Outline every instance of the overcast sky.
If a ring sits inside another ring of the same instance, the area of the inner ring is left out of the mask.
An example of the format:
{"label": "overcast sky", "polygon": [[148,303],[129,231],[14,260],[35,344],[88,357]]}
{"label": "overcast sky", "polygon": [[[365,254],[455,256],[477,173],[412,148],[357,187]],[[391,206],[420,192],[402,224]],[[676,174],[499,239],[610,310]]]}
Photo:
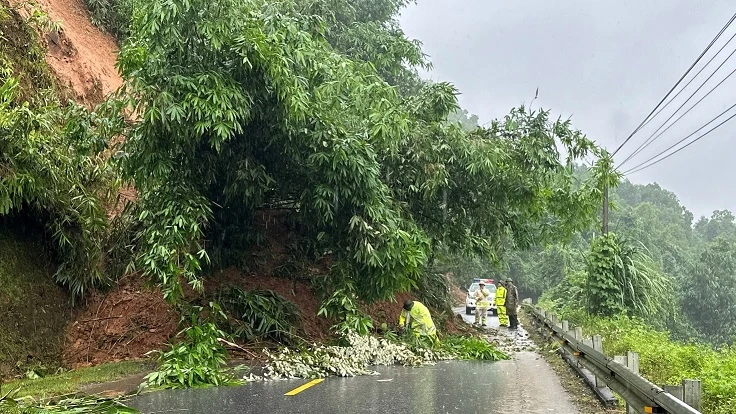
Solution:
{"label": "overcast sky", "polygon": [[[463,94],[458,98],[464,108],[480,117],[482,123],[504,115],[511,108],[531,101],[538,86],[540,96],[533,104],[551,110],[554,116],[572,117],[573,125],[612,151],[628,136],[675,83],[736,10],[733,0],[717,0],[698,2],[691,0],[627,1],[565,0],[502,1],[482,0],[419,0],[419,4],[405,9],[400,21],[408,36],[421,40],[435,68],[425,76],[434,80],[453,82]],[[683,204],[698,217],[724,207],[736,212],[736,119],[665,161],[628,177],[635,183],[656,182],[677,194]],[[644,151],[626,163],[622,170],[636,166],[697,129],[736,102],[736,79],[734,75]],[[655,131],[690,95],[736,47],[736,38],[678,98],[644,130],[634,136],[615,158],[620,163]],[[684,108],[680,114],[736,68],[736,53]],[[735,22],[711,51],[717,51],[736,31]],[[694,136],[706,131],[728,117],[735,109]]]}

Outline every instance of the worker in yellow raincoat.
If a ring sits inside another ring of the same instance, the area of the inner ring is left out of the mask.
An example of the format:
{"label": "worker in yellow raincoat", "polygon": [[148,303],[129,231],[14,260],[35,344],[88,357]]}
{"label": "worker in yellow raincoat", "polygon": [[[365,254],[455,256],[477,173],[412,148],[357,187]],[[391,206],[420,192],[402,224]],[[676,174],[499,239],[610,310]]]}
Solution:
{"label": "worker in yellow raincoat", "polygon": [[494,303],[496,304],[499,321],[499,326],[509,327],[509,318],[507,314],[506,305],[507,290],[505,284],[503,280],[499,280]]}
{"label": "worker in yellow raincoat", "polygon": [[410,331],[416,336],[426,336],[432,339],[433,341],[438,342],[437,331],[432,319],[429,309],[424,305],[417,301],[407,300],[404,304],[399,319],[399,326],[401,329]]}
{"label": "worker in yellow raincoat", "polygon": [[487,313],[490,306],[491,297],[491,292],[485,288],[485,282],[480,280],[479,284],[479,288],[475,291],[473,296],[476,301],[475,321],[475,325],[486,326]]}

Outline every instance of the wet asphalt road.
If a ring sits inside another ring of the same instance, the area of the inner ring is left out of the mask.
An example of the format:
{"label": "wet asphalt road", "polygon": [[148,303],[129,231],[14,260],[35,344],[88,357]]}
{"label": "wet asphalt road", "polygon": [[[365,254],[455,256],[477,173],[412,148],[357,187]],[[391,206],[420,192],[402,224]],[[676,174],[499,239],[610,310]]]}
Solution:
{"label": "wet asphalt road", "polygon": [[[475,313],[470,315],[466,315],[465,311],[465,307],[457,307],[452,310],[456,313],[461,315],[465,321],[472,324],[475,320]],[[492,316],[492,314],[489,310],[487,317],[486,326],[497,329],[499,328],[499,321],[497,316]]]}
{"label": "wet asphalt road", "polygon": [[521,352],[514,355],[512,360],[496,362],[470,361],[449,361],[419,368],[395,367],[376,367],[380,375],[348,378],[329,378],[293,396],[283,394],[309,382],[309,380],[262,381],[249,383],[243,386],[157,392],[141,395],[127,403],[145,413],[220,413],[224,414],[273,413],[432,413],[551,413],[574,414],[578,412],[561,386],[557,377],[547,363],[534,352]]}

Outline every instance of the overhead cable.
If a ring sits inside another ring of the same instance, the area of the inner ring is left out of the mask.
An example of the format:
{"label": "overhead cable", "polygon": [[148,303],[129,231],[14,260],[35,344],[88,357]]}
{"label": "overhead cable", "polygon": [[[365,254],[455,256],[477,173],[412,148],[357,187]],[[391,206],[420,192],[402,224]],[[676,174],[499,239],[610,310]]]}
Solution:
{"label": "overhead cable", "polygon": [[734,14],[713,39],[698,57],[662,99],[642,121],[639,125],[611,155],[614,156],[620,151],[623,146],[627,144],[630,140],[644,125],[649,119],[672,93],[699,62],[732,23],[736,18],[736,14]]}
{"label": "overhead cable", "polygon": [[714,87],[701,98],[674,121],[663,130],[658,132],[690,101],[727,61],[731,57],[736,53],[736,48],[701,85],[690,95],[686,101],[682,103],[664,123],[658,128],[630,155],[619,164],[619,168],[645,149],[686,115],[713,92],[736,72],[736,68],[731,72]]}
{"label": "overhead cable", "polygon": [[700,131],[732,109],[736,107],[736,103],[707,123],[679,141],[658,154],[624,172],[624,175],[635,173],[650,167],[666,159],[688,147],[703,138],[729,121],[735,117],[736,117],[736,112],[717,125],[699,136],[690,142],[661,158],[656,159],[694,135]]}
{"label": "overhead cable", "polygon": [[702,73],[704,69],[708,67],[712,62],[735,37],[736,39],[736,32],[721,47],[700,69],[683,87],[648,120],[644,123],[643,128],[647,125],[655,118],[670,104]]}

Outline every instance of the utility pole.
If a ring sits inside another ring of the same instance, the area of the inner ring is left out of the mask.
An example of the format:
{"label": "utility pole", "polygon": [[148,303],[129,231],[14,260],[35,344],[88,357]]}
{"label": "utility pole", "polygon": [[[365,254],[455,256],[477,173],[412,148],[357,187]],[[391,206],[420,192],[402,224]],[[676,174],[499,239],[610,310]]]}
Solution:
{"label": "utility pole", "polygon": [[607,236],[608,232],[609,210],[609,191],[608,182],[605,181],[603,191],[603,198],[602,221],[602,234]]}

